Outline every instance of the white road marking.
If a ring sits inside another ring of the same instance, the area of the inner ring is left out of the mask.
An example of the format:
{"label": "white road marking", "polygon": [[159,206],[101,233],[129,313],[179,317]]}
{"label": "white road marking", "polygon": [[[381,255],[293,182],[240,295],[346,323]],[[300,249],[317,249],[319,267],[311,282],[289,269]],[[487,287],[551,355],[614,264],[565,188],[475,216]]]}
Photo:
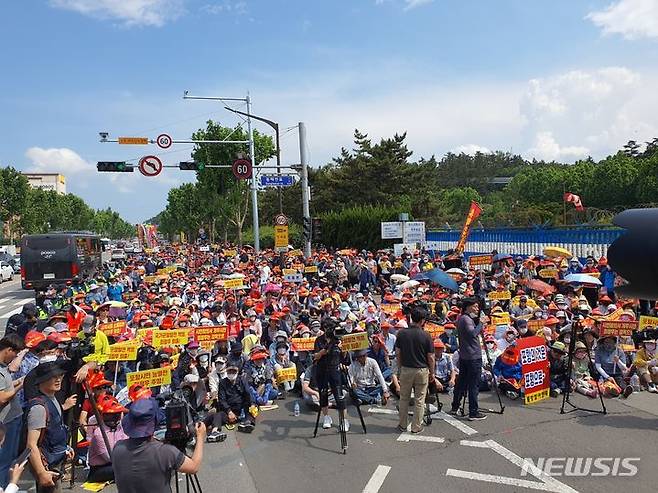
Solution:
{"label": "white road marking", "polygon": [[465,434],[469,436],[477,434],[477,430],[474,429],[465,423],[448,414],[443,412],[442,412],[432,414],[435,416],[446,421],[449,424],[463,432]]}
{"label": "white road marking", "polygon": [[398,415],[398,411],[393,409],[377,408],[370,408],[369,407],[368,412],[374,414],[383,414],[394,415]]}
{"label": "white road marking", "polygon": [[376,469],[368,482],[363,490],[363,493],[377,493],[383,484],[391,468],[390,466],[378,465]]}
{"label": "white road marking", "polygon": [[522,487],[532,489],[557,493],[578,493],[576,490],[550,476],[543,471],[532,464],[527,464],[525,460],[513,452],[504,447],[493,440],[487,440],[482,442],[466,440],[461,440],[461,445],[479,448],[489,448],[513,464],[522,469],[525,467],[527,471],[541,482],[531,481],[501,476],[477,473],[477,472],[449,469],[445,472],[447,476],[461,477],[462,478]]}
{"label": "white road marking", "polygon": [[14,306],[18,306],[21,305],[21,306],[27,303],[27,302],[34,301],[30,298],[26,299],[22,299],[14,303]]}
{"label": "white road marking", "polygon": [[7,318],[11,317],[13,315],[21,312],[22,310],[22,305],[23,305],[32,300],[26,299],[28,300],[22,300],[21,302],[21,306],[13,310],[4,314],[0,315],[0,319]]}
{"label": "white road marking", "polygon": [[407,433],[402,433],[396,440],[402,442],[417,441],[438,443],[442,443],[446,440],[442,437],[426,436],[418,435],[414,435]]}

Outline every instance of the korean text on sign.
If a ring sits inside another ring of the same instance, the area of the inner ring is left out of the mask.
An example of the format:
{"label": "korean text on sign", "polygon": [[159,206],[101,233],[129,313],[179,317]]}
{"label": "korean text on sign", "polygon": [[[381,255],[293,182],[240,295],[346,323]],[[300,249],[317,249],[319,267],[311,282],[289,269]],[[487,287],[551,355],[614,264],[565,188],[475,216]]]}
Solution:
{"label": "korean text on sign", "polygon": [[308,338],[291,338],[292,345],[293,351],[313,351],[316,338],[314,337],[310,337]]}
{"label": "korean text on sign", "polygon": [[135,384],[140,384],[146,387],[151,387],[171,384],[171,367],[167,367],[163,368],[158,368],[136,372],[127,373],[127,386],[129,387]]}
{"label": "korean text on sign", "polygon": [[173,330],[154,330],[152,334],[153,340],[153,347],[158,348],[174,345],[183,345],[188,343],[190,331],[189,329],[175,329]]}
{"label": "korean text on sign", "polygon": [[602,320],[599,333],[599,337],[609,336],[626,337],[630,337],[635,329],[636,331],[638,327],[638,321],[607,320]]}
{"label": "korean text on sign", "polygon": [[524,383],[525,403],[530,404],[548,398],[550,389],[549,367],[548,354],[547,348],[543,339],[537,336],[533,336],[520,339],[517,344],[521,364]]}
{"label": "korean text on sign", "polygon": [[275,375],[278,385],[284,382],[293,381],[297,380],[297,373],[296,368],[297,367],[293,366],[288,368],[282,368],[275,371]]}
{"label": "korean text on sign", "polygon": [[122,343],[114,344],[109,346],[109,354],[108,361],[133,361],[137,359],[137,354],[139,349],[141,345],[139,341],[130,341],[126,343]]}
{"label": "korean text on sign", "polygon": [[227,340],[227,326],[207,326],[205,327],[198,327],[194,329],[195,338],[199,345],[207,349],[212,348],[217,341],[223,341]]}
{"label": "korean text on sign", "polygon": [[355,351],[363,349],[367,349],[369,346],[368,334],[365,332],[360,332],[362,333],[350,334],[342,337],[342,343],[341,347],[342,351]]}

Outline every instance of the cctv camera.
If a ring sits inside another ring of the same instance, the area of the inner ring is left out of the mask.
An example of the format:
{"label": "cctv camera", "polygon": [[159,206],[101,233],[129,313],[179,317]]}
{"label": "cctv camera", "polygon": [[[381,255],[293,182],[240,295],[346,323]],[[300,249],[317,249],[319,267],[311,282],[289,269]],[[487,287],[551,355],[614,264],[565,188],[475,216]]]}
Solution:
{"label": "cctv camera", "polygon": [[103,141],[107,140],[109,133],[107,132],[99,132],[102,142]]}

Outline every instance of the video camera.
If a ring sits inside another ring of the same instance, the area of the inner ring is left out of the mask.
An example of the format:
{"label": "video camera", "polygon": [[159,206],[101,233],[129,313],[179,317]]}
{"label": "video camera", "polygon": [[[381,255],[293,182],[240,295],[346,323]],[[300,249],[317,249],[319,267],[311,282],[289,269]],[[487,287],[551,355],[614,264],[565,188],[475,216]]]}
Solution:
{"label": "video camera", "polygon": [[82,361],[84,357],[91,355],[94,351],[91,342],[91,338],[88,337],[82,340],[76,338],[71,341],[66,349],[66,357],[70,360],[74,362],[78,362]]}
{"label": "video camera", "polygon": [[194,435],[194,421],[192,415],[192,408],[185,395],[182,390],[177,390],[172,395],[164,410],[166,418],[165,442],[169,443],[175,446],[180,450],[184,451],[188,443]]}
{"label": "video camera", "polygon": [[658,328],[647,327],[647,328],[641,331],[633,331],[631,338],[635,344],[639,345],[646,341],[658,339]]}

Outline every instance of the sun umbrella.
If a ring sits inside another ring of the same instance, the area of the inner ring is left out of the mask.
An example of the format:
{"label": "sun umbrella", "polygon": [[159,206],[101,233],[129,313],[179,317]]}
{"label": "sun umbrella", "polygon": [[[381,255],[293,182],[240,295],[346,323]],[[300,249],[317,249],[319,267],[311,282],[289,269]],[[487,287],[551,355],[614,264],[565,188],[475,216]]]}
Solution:
{"label": "sun umbrella", "polygon": [[99,306],[99,308],[103,306],[108,306],[111,308],[124,308],[128,306],[126,303],[119,301],[107,301]]}
{"label": "sun umbrella", "polygon": [[268,283],[265,287],[264,293],[274,292],[279,292],[281,291],[281,287],[273,283]]}
{"label": "sun umbrella", "polygon": [[391,275],[391,280],[394,282],[403,283],[407,281],[409,281],[410,278],[408,276],[401,274],[395,274]]}
{"label": "sun umbrella", "polygon": [[569,274],[563,279],[570,283],[589,284],[598,285],[602,284],[600,280],[590,275],[586,274]]}
{"label": "sun umbrella", "polygon": [[556,246],[544,247],[543,254],[548,257],[558,257],[569,258],[573,256],[570,251],[564,248]]}
{"label": "sun umbrella", "polygon": [[227,277],[230,279],[244,278],[245,276],[245,274],[236,272],[236,273],[231,274]]}
{"label": "sun umbrella", "polygon": [[512,257],[510,254],[506,254],[498,253],[500,254],[496,254],[493,258],[493,262],[498,262],[512,259]]}
{"label": "sun umbrella", "polygon": [[451,274],[457,274],[463,276],[467,275],[466,274],[464,271],[458,268],[454,267],[447,270],[446,273]]}
{"label": "sun umbrella", "polygon": [[418,281],[427,279],[434,283],[438,284],[443,287],[451,290],[456,292],[460,289],[457,283],[452,277],[442,270],[436,268],[425,272],[421,274],[416,275],[413,279]]}
{"label": "sun umbrella", "polygon": [[416,280],[409,280],[405,282],[400,286],[404,289],[412,289],[416,287],[420,284],[420,282]]}
{"label": "sun umbrella", "polygon": [[547,283],[538,279],[533,279],[528,281],[527,285],[531,290],[540,292],[541,293],[552,293],[556,290],[554,287]]}

